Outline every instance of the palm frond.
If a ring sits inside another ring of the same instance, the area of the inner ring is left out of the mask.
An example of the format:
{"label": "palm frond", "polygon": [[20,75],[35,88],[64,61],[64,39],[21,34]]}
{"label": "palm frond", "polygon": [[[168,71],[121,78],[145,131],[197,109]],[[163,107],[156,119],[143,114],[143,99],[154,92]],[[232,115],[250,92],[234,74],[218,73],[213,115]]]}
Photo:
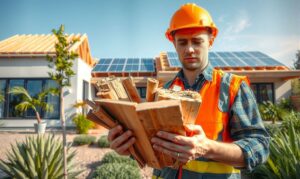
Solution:
{"label": "palm frond", "polygon": [[42,101],[50,94],[50,95],[54,96],[59,94],[59,92],[57,88],[50,88],[46,89],[42,91],[38,94],[37,100]]}
{"label": "palm frond", "polygon": [[5,100],[4,95],[3,96],[0,92],[0,102],[3,102]]}
{"label": "palm frond", "polygon": [[18,95],[22,95],[25,99],[27,101],[32,101],[32,98],[28,92],[25,88],[20,86],[15,86],[17,87],[13,87],[9,92],[11,94]]}
{"label": "palm frond", "polygon": [[36,112],[37,110],[35,106],[36,105],[34,105],[31,103],[27,101],[24,101],[15,106],[15,109],[22,112],[26,112],[28,109],[32,109]]}

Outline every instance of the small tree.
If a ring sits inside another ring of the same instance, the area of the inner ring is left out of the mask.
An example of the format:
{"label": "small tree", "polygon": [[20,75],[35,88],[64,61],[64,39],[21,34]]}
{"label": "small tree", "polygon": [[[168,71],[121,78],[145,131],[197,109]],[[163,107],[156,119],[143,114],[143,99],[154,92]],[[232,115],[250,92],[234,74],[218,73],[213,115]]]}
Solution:
{"label": "small tree", "polygon": [[39,111],[39,108],[47,112],[52,112],[53,110],[53,105],[48,104],[50,103],[45,102],[45,99],[49,93],[50,94],[54,95],[56,94],[54,90],[53,89],[49,89],[42,91],[35,96],[30,96],[29,92],[24,88],[19,86],[15,87],[14,87],[8,92],[15,95],[21,95],[22,100],[21,101],[20,103],[15,106],[15,109],[21,112],[25,112],[29,109],[32,109],[35,113],[36,118],[38,123],[40,123],[42,122]]}
{"label": "small tree", "polygon": [[300,50],[297,50],[296,55],[296,60],[294,61],[294,65],[295,69],[300,69]]}
{"label": "small tree", "polygon": [[67,40],[67,35],[64,34],[64,27],[65,26],[61,25],[58,30],[53,29],[52,31],[54,35],[55,35],[58,41],[55,45],[55,48],[56,54],[53,58],[53,56],[47,56],[47,60],[48,60],[50,64],[49,65],[50,68],[54,68],[54,72],[50,72],[48,73],[50,77],[58,83],[58,87],[60,95],[60,103],[61,101],[60,110],[60,114],[61,124],[63,132],[63,147],[64,167],[64,178],[67,178],[67,161],[66,157],[67,155],[66,134],[65,121],[64,102],[63,91],[65,87],[67,87],[71,86],[70,79],[71,77],[75,75],[75,72],[72,70],[73,62],[78,56],[78,54],[72,51],[70,53],[69,48],[78,40],[74,39],[72,39],[69,43]]}

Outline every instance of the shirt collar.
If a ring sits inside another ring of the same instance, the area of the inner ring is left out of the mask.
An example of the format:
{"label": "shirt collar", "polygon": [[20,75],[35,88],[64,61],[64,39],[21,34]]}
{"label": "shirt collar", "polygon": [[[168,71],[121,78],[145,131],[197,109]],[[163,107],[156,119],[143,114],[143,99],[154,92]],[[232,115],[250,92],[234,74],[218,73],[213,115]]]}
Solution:
{"label": "shirt collar", "polygon": [[[201,74],[200,73],[196,80],[200,78],[203,75],[205,79],[205,80],[210,81],[212,81],[212,78],[213,68],[210,63],[209,61],[208,64],[206,68],[205,68]],[[185,79],[183,71],[182,69],[178,72],[177,77],[179,77],[182,81],[187,82],[186,77]]]}

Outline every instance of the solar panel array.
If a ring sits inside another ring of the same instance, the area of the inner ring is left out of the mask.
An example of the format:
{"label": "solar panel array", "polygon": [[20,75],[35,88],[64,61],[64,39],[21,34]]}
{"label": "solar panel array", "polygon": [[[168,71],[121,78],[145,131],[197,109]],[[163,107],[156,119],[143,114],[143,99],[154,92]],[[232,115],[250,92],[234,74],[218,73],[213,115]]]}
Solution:
{"label": "solar panel array", "polygon": [[92,72],[153,72],[155,71],[154,64],[154,59],[152,58],[102,58],[104,59],[100,59],[96,66],[93,68]]}
{"label": "solar panel array", "polygon": [[[236,67],[244,67],[248,66],[252,67],[265,66],[286,66],[281,63],[263,53],[256,51],[250,52],[209,52],[209,60],[212,66],[215,67],[229,67],[227,66]],[[169,61],[170,67],[182,67],[180,61],[179,61],[177,53],[173,52],[167,52],[168,59]]]}

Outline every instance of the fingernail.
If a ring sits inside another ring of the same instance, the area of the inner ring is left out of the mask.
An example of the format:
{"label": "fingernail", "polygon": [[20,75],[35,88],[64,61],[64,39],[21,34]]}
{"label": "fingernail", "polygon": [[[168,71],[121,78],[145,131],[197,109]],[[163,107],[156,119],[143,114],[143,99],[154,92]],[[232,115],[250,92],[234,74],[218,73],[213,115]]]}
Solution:
{"label": "fingernail", "polygon": [[157,149],[157,146],[155,145],[152,146],[154,147],[152,148]]}
{"label": "fingernail", "polygon": [[157,134],[158,136],[162,136],[162,132],[160,130]]}
{"label": "fingernail", "polygon": [[152,137],[151,142],[156,142],[156,140],[157,139],[153,138]]}
{"label": "fingernail", "polygon": [[117,127],[120,131],[122,128],[119,124]]}

